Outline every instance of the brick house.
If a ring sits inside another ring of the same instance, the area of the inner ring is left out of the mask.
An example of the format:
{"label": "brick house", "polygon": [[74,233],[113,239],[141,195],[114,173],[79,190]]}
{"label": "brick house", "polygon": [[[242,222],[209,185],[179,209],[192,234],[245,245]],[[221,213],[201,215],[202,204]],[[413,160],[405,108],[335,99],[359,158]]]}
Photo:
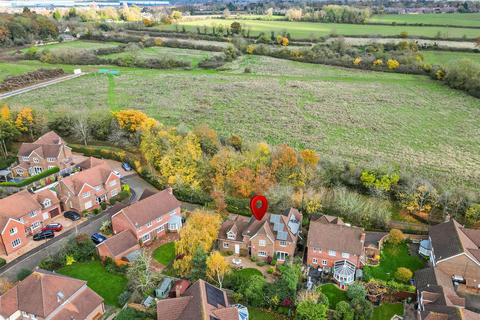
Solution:
{"label": "brick house", "polygon": [[69,172],[74,165],[73,161],[71,148],[66,145],[62,138],[52,131],[50,131],[31,143],[22,143],[17,156],[18,158],[18,164],[12,168],[13,176],[20,177],[26,177],[38,174],[48,169],[56,167],[60,168],[60,173]]}
{"label": "brick house", "polygon": [[131,230],[124,230],[109,238],[105,241],[97,245],[97,251],[99,255],[102,259],[110,258],[120,265],[130,262],[132,260],[130,257],[135,255],[140,248],[139,242]]}
{"label": "brick house", "polygon": [[138,201],[124,208],[112,216],[112,228],[115,235],[125,230],[129,230],[135,235],[136,239],[142,243],[146,243],[155,239],[166,235],[167,231],[172,232],[176,232],[182,227],[181,204],[175,197],[171,188],[158,192],[153,192],[146,190],[142,195]]}
{"label": "brick house", "polygon": [[234,215],[222,224],[218,237],[218,246],[221,251],[230,251],[237,255],[246,254],[257,257],[264,260],[268,257],[276,257],[279,262],[283,262],[289,256],[294,257],[297,242],[301,229],[302,214],[294,208],[290,208],[282,214],[266,214],[262,220],[258,220],[253,216],[249,218],[244,216]]}
{"label": "brick house", "polygon": [[96,159],[95,165],[60,180],[57,187],[59,195],[65,210],[75,210],[81,212],[85,210],[91,210],[98,207],[101,202],[109,202],[111,198],[117,195],[121,190],[121,183],[120,179],[113,171],[108,164],[104,161]]}
{"label": "brick house", "polygon": [[361,228],[351,226],[343,222],[340,218],[324,215],[318,219],[311,221],[308,234],[307,243],[307,256],[306,261],[307,265],[317,268],[331,268],[335,279],[339,282],[341,286],[348,285],[354,281],[356,269],[363,267],[365,259],[364,254],[364,246],[366,234]]}
{"label": "brick house", "polygon": [[32,193],[26,190],[18,192],[0,200],[0,226],[1,230],[0,237],[0,251],[8,255],[24,246],[29,241],[27,236],[39,231],[44,224],[48,224],[52,218],[61,214],[60,202],[56,193],[48,189],[44,189],[36,193]]}
{"label": "brick house", "polygon": [[104,303],[102,298],[87,286],[87,282],[50,272],[37,269],[33,273],[0,296],[0,319],[12,320],[17,319],[39,319],[64,320],[68,319],[97,320],[101,319],[105,311]]}

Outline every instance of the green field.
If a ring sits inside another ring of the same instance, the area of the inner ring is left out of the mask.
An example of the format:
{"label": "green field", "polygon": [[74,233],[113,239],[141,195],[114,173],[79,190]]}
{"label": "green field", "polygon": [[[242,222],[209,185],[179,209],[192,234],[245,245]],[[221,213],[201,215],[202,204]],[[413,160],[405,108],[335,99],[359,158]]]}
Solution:
{"label": "green field", "polygon": [[[249,20],[238,19],[243,28],[251,30],[250,36],[263,32],[269,35],[272,30],[277,33],[288,32],[293,39],[306,39],[317,38],[321,36],[327,36],[333,33],[339,35],[351,36],[368,35],[397,36],[402,32],[407,32],[410,36],[425,37],[436,37],[439,32],[443,38],[459,38],[465,36],[468,38],[475,38],[480,36],[480,29],[437,27],[407,26],[362,25],[356,24],[345,24],[325,23],[303,22],[275,21]],[[197,32],[197,26],[203,32],[203,26],[211,27],[214,25],[219,25],[230,26],[233,20],[215,19],[201,19],[203,20],[184,21],[179,24],[185,26],[188,31]],[[175,30],[175,25],[163,25],[155,28]]]}
{"label": "green field", "polygon": [[[71,41],[59,43],[50,44],[41,46],[37,46],[38,51],[39,50],[47,49],[53,51],[63,49],[82,49],[93,50],[103,48],[107,48],[114,47],[120,45],[120,43],[112,42],[100,42],[81,40],[77,40],[75,41]],[[29,48],[21,50],[24,52]]]}
{"label": "green field", "polygon": [[395,14],[375,15],[368,20],[368,22],[379,23],[391,23],[393,22],[398,23],[417,24],[421,23],[426,24],[444,25],[465,26],[471,26],[480,27],[480,13],[460,13],[438,14],[433,13],[431,14]]}
{"label": "green field", "polygon": [[444,65],[457,60],[466,58],[471,60],[480,64],[480,53],[466,52],[439,51],[430,51],[429,50],[420,52],[424,55],[424,61],[431,64],[435,64]]}
{"label": "green field", "polygon": [[183,49],[163,47],[150,47],[146,48],[132,52],[125,52],[107,55],[101,57],[112,58],[125,56],[131,54],[143,59],[156,58],[168,58],[190,62],[193,66],[197,66],[199,62],[218,53],[213,52],[189,49]]}
{"label": "green field", "polygon": [[[117,108],[139,108],[167,125],[185,124],[192,127],[205,122],[223,135],[237,134],[249,141],[266,141],[273,144],[288,143],[298,148],[316,148],[324,159],[341,160],[352,160],[356,162],[382,162],[394,164],[449,186],[462,186],[472,189],[479,188],[480,147],[478,143],[480,110],[479,100],[422,76],[372,72],[301,63],[258,56],[245,56],[230,65],[230,71],[190,70],[159,70],[118,68],[122,74],[114,79]],[[49,117],[63,111],[91,109],[108,111],[108,79],[104,76],[92,74],[6,99],[13,107],[32,106]],[[243,73],[245,67],[249,67],[253,73]],[[87,70],[93,67],[81,66]]]}
{"label": "green field", "polygon": [[2,81],[8,76],[14,76],[34,71],[40,68],[63,68],[65,72],[73,72],[74,66],[68,66],[64,65],[60,66],[56,65],[49,65],[36,61],[30,60],[28,61],[18,61],[14,63],[8,62],[4,62],[0,61],[0,81]]}

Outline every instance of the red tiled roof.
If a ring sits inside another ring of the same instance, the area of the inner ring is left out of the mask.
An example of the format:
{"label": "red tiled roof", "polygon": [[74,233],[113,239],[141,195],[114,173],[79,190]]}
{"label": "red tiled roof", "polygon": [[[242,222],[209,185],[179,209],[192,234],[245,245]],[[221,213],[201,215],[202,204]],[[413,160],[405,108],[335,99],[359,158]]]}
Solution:
{"label": "red tiled roof", "polygon": [[307,246],[319,248],[323,250],[334,250],[338,252],[343,252],[353,254],[360,256],[363,252],[363,244],[361,240],[363,229],[355,227],[351,227],[346,225],[330,224],[317,221],[310,222],[310,226],[308,234]]}

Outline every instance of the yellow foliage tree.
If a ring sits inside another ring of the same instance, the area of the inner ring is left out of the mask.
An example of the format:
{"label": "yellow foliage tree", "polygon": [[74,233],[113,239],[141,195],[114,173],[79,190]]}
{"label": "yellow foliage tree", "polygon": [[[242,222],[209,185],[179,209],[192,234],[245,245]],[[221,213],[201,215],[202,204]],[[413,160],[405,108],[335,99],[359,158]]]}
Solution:
{"label": "yellow foliage tree", "polygon": [[394,70],[398,68],[400,65],[400,63],[396,60],[394,59],[390,59],[387,61],[387,65],[390,70]]}
{"label": "yellow foliage tree", "polygon": [[255,45],[251,44],[247,46],[246,49],[246,53],[249,54],[253,54],[255,50],[256,46],[255,48]]}
{"label": "yellow foliage tree", "polygon": [[180,238],[175,244],[176,254],[182,257],[174,262],[173,266],[180,276],[185,276],[190,273],[192,266],[192,260],[196,250],[199,246],[206,252],[210,251],[217,237],[221,222],[221,218],[219,214],[201,210],[197,210],[192,213],[188,219],[185,225],[179,232]]}
{"label": "yellow foliage tree", "polygon": [[353,62],[354,65],[361,65],[359,64],[363,61],[362,60],[360,57],[356,57]]}
{"label": "yellow foliage tree", "polygon": [[381,59],[377,59],[373,61],[373,65],[375,66],[379,66],[383,65],[383,60]]}
{"label": "yellow foliage tree", "polygon": [[33,141],[34,112],[31,108],[26,107],[21,109],[18,113],[15,121],[15,125],[19,131],[25,133],[29,133]]}
{"label": "yellow foliage tree", "polygon": [[222,255],[217,251],[213,251],[207,259],[206,263],[207,265],[207,270],[206,274],[208,278],[209,278],[213,281],[217,282],[220,288],[222,288],[223,282],[225,276],[230,270],[229,264]]}
{"label": "yellow foliage tree", "polygon": [[6,121],[11,121],[11,115],[10,110],[8,106],[9,105],[4,104],[0,109],[0,119]]}
{"label": "yellow foliage tree", "polygon": [[147,121],[148,117],[146,114],[138,110],[128,109],[129,110],[124,110],[112,113],[121,128],[129,132],[133,133],[141,130],[145,122]]}

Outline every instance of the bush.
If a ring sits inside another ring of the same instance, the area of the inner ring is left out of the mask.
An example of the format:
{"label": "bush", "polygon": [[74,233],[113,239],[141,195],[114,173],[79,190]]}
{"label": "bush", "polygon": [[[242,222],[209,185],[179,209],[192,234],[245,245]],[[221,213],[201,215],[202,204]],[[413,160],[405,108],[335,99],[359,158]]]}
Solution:
{"label": "bush", "polygon": [[2,258],[0,258],[0,267],[4,266],[5,264],[6,266],[6,260]]}
{"label": "bush", "polygon": [[402,231],[398,229],[391,229],[388,236],[387,241],[392,244],[397,245],[401,243],[405,240],[405,237]]}
{"label": "bush", "polygon": [[274,267],[270,267],[269,269],[268,267],[267,273],[269,274],[273,274],[275,270],[275,268]]}
{"label": "bush", "polygon": [[399,267],[396,271],[394,277],[395,275],[395,279],[401,282],[406,283],[413,277],[413,273],[410,269],[403,267]]}
{"label": "bush", "polygon": [[255,264],[260,267],[262,267],[266,265],[267,265],[267,263],[262,261],[258,262]]}
{"label": "bush", "polygon": [[24,268],[19,271],[17,275],[17,281],[21,281],[28,277],[28,276],[32,274],[32,270],[31,270]]}
{"label": "bush", "polygon": [[100,205],[102,210],[105,210],[107,207],[107,203],[105,202],[101,202],[101,204]]}
{"label": "bush", "polygon": [[119,295],[118,300],[119,305],[122,306],[126,304],[130,298],[131,294],[129,291],[124,291]]}

